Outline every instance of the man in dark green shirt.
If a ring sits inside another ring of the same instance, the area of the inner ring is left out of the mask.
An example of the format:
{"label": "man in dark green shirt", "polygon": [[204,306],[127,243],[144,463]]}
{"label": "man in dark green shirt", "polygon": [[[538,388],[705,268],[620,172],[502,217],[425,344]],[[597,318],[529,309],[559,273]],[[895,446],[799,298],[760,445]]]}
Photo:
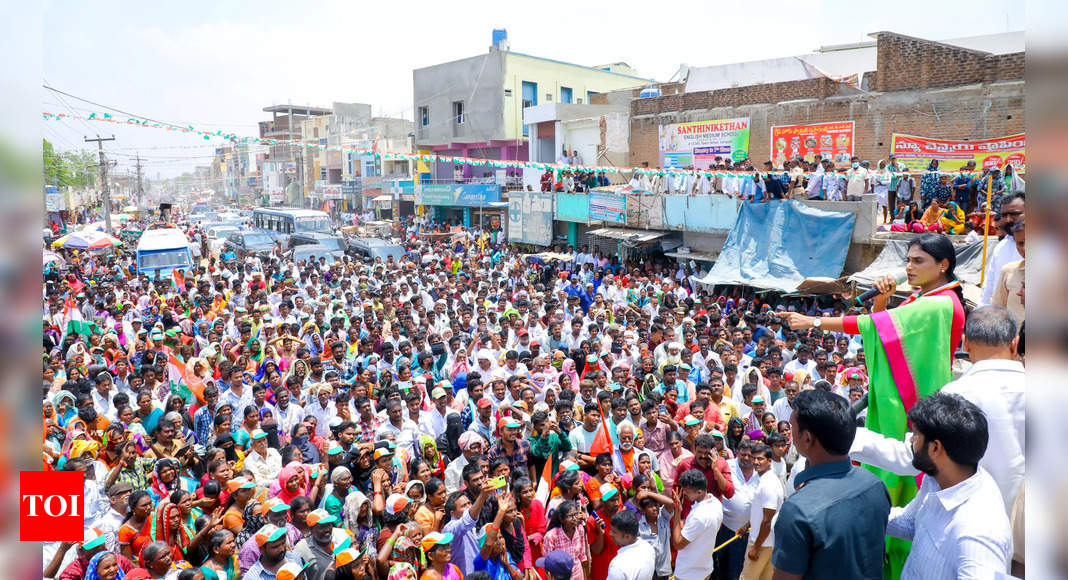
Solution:
{"label": "man in dark green shirt", "polygon": [[541,474],[546,461],[552,461],[551,473],[556,474],[563,456],[572,449],[570,439],[562,433],[556,421],[549,421],[548,414],[543,411],[537,411],[532,416],[532,434],[528,439],[531,446],[531,452],[535,474]]}
{"label": "man in dark green shirt", "polygon": [[807,468],[795,477],[795,492],[783,503],[774,527],[775,544],[772,559],[775,580],[834,577],[878,580],[882,578],[886,527],[891,506],[889,495],[883,482],[869,471],[851,464],[847,455],[857,430],[855,419],[849,411],[847,400],[828,391],[812,390],[798,393],[790,421],[796,449],[807,459]]}

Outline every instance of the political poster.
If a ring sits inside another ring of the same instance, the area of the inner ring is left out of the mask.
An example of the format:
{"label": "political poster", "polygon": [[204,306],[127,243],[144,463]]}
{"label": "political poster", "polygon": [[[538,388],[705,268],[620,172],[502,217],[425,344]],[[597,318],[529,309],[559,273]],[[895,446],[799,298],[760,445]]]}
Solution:
{"label": "political poster", "polygon": [[1024,133],[989,139],[966,140],[954,140],[938,139],[893,133],[891,141],[891,151],[897,158],[899,163],[914,171],[925,171],[933,159],[939,160],[939,171],[954,171],[967,164],[968,161],[974,161],[977,168],[1003,167],[1008,163],[1019,169],[1025,168],[1026,154],[1026,137]]}
{"label": "political poster", "polygon": [[591,191],[589,194],[589,219],[592,221],[603,221],[618,224],[625,224],[627,216],[627,196],[613,192]]}
{"label": "political poster", "polygon": [[771,158],[776,167],[782,167],[785,161],[800,157],[809,162],[813,161],[818,153],[824,159],[830,159],[837,165],[848,164],[853,155],[855,122],[850,121],[811,124],[772,126],[770,138]]}
{"label": "political poster", "polygon": [[658,126],[659,148],[662,168],[687,168],[706,169],[713,165],[716,156],[732,161],[740,161],[748,158],[748,151],[750,135],[750,117],[680,123]]}
{"label": "political poster", "polygon": [[508,236],[510,241],[545,246],[552,245],[553,199],[553,194],[538,192],[511,192],[509,196],[508,221]]}

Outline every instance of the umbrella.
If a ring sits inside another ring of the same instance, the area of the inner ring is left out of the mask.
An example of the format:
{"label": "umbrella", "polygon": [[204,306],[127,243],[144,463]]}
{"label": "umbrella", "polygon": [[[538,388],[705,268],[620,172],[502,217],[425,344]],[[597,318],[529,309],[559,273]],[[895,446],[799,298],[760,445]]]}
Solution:
{"label": "umbrella", "polygon": [[46,265],[51,262],[56,262],[60,266],[65,266],[65,260],[60,256],[54,252],[45,250],[43,257],[43,263]]}
{"label": "umbrella", "polygon": [[84,230],[65,235],[53,242],[53,247],[61,247],[66,249],[93,250],[102,249],[122,245],[122,241],[103,232],[89,230],[88,232]]}

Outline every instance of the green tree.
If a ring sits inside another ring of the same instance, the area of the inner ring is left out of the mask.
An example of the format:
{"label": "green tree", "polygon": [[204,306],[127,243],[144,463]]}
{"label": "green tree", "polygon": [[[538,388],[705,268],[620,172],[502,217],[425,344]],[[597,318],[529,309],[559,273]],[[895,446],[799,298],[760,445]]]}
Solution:
{"label": "green tree", "polygon": [[97,182],[95,171],[96,163],[96,157],[92,152],[83,150],[57,152],[52,143],[44,138],[43,143],[43,165],[46,184],[58,187],[69,186],[79,189],[94,188]]}
{"label": "green tree", "polygon": [[52,143],[45,139],[43,141],[43,164],[46,184],[58,187],[67,185],[70,177],[66,161],[63,156],[55,151]]}

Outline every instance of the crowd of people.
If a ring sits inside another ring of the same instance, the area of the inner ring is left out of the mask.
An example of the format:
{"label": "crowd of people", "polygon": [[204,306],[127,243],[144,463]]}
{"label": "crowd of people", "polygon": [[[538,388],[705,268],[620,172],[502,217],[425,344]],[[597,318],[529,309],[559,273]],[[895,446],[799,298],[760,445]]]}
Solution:
{"label": "crowd of people", "polygon": [[[407,254],[402,260],[289,262],[281,254],[224,261],[210,255],[185,274],[161,279],[138,274],[129,255],[69,254],[69,266],[47,268],[43,287],[43,460],[46,469],[85,473],[85,540],[45,545],[44,576],[112,580],[143,578],[458,580],[679,580],[824,577],[882,578],[887,535],[915,541],[901,577],[950,578],[961,572],[1006,572],[1023,538],[1012,533],[1022,503],[1023,439],[1021,320],[997,304],[953,315],[953,341],[971,355],[942,394],[923,398],[907,411],[912,430],[903,442],[864,427],[871,366],[854,317],[844,309],[714,294],[693,282],[686,269],[665,258],[623,264],[609,257],[570,250],[569,259],[548,264],[528,262],[516,249],[471,229],[463,240],[428,242],[418,234],[428,223],[409,221],[403,236]],[[909,248],[910,281],[919,304],[941,295],[961,306],[952,243],[931,233]],[[925,475],[915,500],[893,509],[885,482],[850,459],[906,476]],[[872,314],[887,309],[894,282],[881,279]]]}

